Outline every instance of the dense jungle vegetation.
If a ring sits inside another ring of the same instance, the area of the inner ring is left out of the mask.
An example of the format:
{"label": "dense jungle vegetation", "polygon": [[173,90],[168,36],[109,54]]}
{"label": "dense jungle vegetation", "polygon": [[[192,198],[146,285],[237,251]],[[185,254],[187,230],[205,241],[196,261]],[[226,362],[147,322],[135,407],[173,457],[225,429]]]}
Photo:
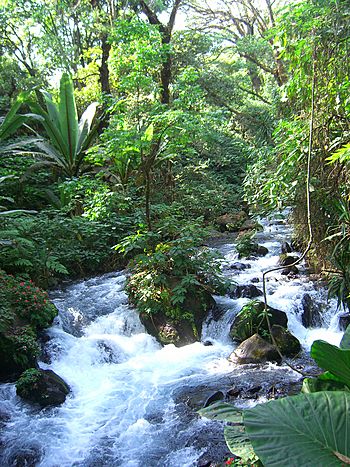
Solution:
{"label": "dense jungle vegetation", "polygon": [[[227,231],[237,231],[248,218],[290,207],[295,230],[295,241],[302,250],[309,243],[309,220],[314,238],[307,259],[314,271],[327,276],[330,292],[345,309],[350,306],[350,186],[348,168],[350,157],[350,6],[347,0],[299,0],[288,2],[268,0],[145,0],[1,0],[0,5],[0,205],[0,351],[7,358],[1,362],[0,373],[19,372],[31,367],[38,353],[36,333],[49,325],[55,314],[45,292],[62,281],[114,270],[128,265],[131,275],[127,287],[130,299],[145,316],[162,311],[173,320],[186,319],[197,334],[196,317],[188,302],[189,294],[200,297],[204,307],[209,293],[226,289],[214,253],[205,247],[206,239]],[[308,154],[311,158],[309,183],[307,187]],[[306,189],[310,192],[310,208],[307,212]]]}

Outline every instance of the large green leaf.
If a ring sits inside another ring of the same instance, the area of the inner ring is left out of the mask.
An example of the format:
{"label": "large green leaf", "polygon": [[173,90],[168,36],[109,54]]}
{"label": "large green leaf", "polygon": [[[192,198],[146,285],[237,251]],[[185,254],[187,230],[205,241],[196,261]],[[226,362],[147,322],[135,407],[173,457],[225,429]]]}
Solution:
{"label": "large green leaf", "polygon": [[321,340],[316,340],[313,344],[311,348],[311,356],[322,369],[329,371],[350,387],[350,350],[341,349],[333,345]]}
{"label": "large green leaf", "polygon": [[350,326],[348,326],[345,331],[341,341],[340,344],[340,348],[345,350],[350,349]]}
{"label": "large green leaf", "polygon": [[301,391],[304,393],[312,393],[322,391],[345,391],[350,392],[350,390],[346,384],[329,377],[328,379],[317,377],[319,378],[308,378],[304,379]]}
{"label": "large green leaf", "polygon": [[288,397],[262,404],[244,412],[243,417],[247,433],[255,451],[265,467],[280,467],[284,465],[291,467],[309,466],[320,467],[340,467],[350,463],[350,394],[340,391],[320,392]]}
{"label": "large green leaf", "polygon": [[64,73],[60,81],[60,98],[58,110],[59,111],[60,129],[61,134],[68,148],[68,156],[72,165],[76,155],[78,136],[79,129],[78,128],[78,118],[74,95],[74,90],[72,81],[68,74]]}
{"label": "large green leaf", "polygon": [[87,138],[91,132],[91,128],[92,122],[96,113],[98,102],[93,102],[95,103],[90,104],[84,112],[79,122],[79,131],[77,145],[77,153],[85,149],[85,142]]}
{"label": "large green leaf", "polygon": [[250,461],[257,461],[257,456],[243,426],[228,426],[230,425],[224,427],[224,434],[227,446],[233,454],[240,457],[243,461],[247,463]]}

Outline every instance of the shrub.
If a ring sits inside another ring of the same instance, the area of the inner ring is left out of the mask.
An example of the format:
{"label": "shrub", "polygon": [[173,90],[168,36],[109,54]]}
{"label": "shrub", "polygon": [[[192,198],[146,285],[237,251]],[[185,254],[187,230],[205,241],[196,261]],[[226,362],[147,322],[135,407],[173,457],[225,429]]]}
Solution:
{"label": "shrub", "polygon": [[186,309],[186,300],[190,294],[197,297],[199,301],[205,302],[203,293],[223,290],[226,286],[221,273],[217,254],[204,247],[199,247],[201,237],[198,233],[199,227],[195,224],[183,226],[178,238],[164,241],[160,232],[139,232],[135,235],[126,238],[117,246],[117,250],[130,254],[133,250],[138,253],[130,263],[132,274],[128,281],[126,290],[131,300],[136,306],[140,312],[151,314],[160,312],[175,320],[182,318],[192,320],[192,309]]}
{"label": "shrub", "polygon": [[0,373],[10,374],[20,371],[33,365],[39,353],[39,347],[36,341],[38,331],[49,326],[56,315],[57,311],[53,304],[48,300],[47,293],[35,286],[31,281],[21,278],[17,278],[7,274],[0,270],[0,360],[1,362]]}

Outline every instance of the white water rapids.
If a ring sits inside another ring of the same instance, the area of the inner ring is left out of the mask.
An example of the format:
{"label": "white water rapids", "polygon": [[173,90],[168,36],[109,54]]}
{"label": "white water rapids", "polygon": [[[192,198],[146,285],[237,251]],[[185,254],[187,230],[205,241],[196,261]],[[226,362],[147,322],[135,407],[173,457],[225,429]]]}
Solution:
{"label": "white water rapids", "polygon": [[[123,287],[125,277],[123,273],[114,273],[73,284],[51,295],[60,312],[59,316],[48,332],[50,339],[45,346],[42,368],[50,368],[66,380],[73,391],[61,407],[41,409],[26,403],[16,396],[14,383],[0,385],[0,466],[87,467],[117,466],[136,467],[186,467],[203,465],[209,460],[220,461],[227,452],[223,437],[222,424],[199,418],[196,411],[215,390],[226,390],[236,385],[247,388],[277,386],[300,380],[300,375],[283,365],[268,364],[257,367],[251,365],[238,367],[228,362],[227,358],[235,346],[228,335],[230,326],[235,316],[247,299],[232,299],[228,297],[215,297],[222,311],[218,320],[210,316],[204,326],[202,341],[212,341],[210,347],[198,342],[179,349],[170,344],[162,348],[155,339],[146,333],[138,318],[137,312],[128,306]],[[301,274],[297,278],[291,279],[276,273],[270,275],[268,285],[269,305],[287,312],[289,330],[299,339],[306,351],[318,337],[338,345],[342,335],[338,328],[338,313],[334,301],[327,302],[327,291],[310,281],[301,267]],[[248,284],[259,277],[261,287],[261,271],[276,265],[281,251],[281,242],[290,240],[290,229],[284,225],[265,222],[265,231],[258,234],[258,241],[270,250],[266,257],[242,261],[252,267],[243,271],[234,271],[228,266],[238,260],[233,244],[225,244],[219,247],[225,258],[223,266],[228,277],[240,284]],[[301,301],[306,292],[322,307],[322,328],[306,329],[301,322]],[[256,402],[253,396],[237,401],[243,407]],[[299,365],[308,361],[300,359]]]}

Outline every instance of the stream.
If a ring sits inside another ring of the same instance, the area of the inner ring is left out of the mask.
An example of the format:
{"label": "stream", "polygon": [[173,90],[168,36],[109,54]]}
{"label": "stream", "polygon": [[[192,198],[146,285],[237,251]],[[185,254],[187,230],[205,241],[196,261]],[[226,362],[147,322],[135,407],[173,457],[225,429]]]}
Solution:
{"label": "stream", "polygon": [[[212,394],[219,390],[236,394],[235,405],[244,408],[268,399],[266,394],[282,392],[299,383],[301,375],[284,364],[279,366],[274,364],[236,366],[226,359],[236,346],[228,336],[230,325],[241,308],[247,302],[247,298],[232,299],[227,296],[215,297],[220,313],[209,314],[203,328],[202,341],[180,348],[169,345],[161,347],[154,338],[146,334],[135,310],[128,305],[124,290],[125,272],[117,272],[74,283],[52,292],[51,297],[59,310],[59,315],[47,333],[49,338],[45,345],[40,367],[54,370],[70,385],[72,392],[62,406],[43,409],[25,402],[16,396],[14,384],[0,384],[0,466],[87,467],[117,466],[136,467],[177,467],[204,466],[210,461],[222,461],[224,456],[229,454],[224,440],[222,423],[202,419],[196,412]],[[327,290],[320,284],[310,280],[305,266],[301,266],[297,277],[282,276],[280,272],[270,273],[267,285],[269,305],[287,312],[289,329],[301,342],[304,352],[293,364],[301,368],[312,368],[308,352],[314,339],[323,339],[333,344],[339,345],[342,334],[338,327],[339,311],[334,300],[327,301]],[[257,233],[257,241],[270,251],[265,257],[238,260],[232,239],[216,246],[224,257],[222,268],[227,277],[238,284],[249,284],[253,282],[260,289],[263,270],[276,266],[283,242],[290,242],[291,230],[284,222],[276,220],[263,221],[264,231]],[[314,304],[322,310],[322,322],[320,327],[306,329],[301,322],[303,296],[308,293]],[[246,269],[239,271],[232,269],[232,264],[238,261],[246,265]]]}

